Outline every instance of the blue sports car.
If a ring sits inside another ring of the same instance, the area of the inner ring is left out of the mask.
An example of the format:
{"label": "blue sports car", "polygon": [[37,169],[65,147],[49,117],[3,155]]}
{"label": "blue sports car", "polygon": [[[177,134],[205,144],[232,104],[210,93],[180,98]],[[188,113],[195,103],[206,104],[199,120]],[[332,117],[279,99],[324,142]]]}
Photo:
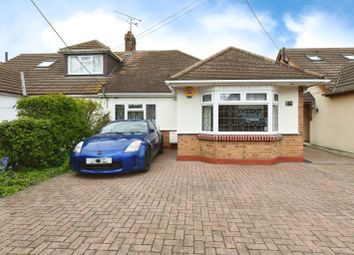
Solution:
{"label": "blue sports car", "polygon": [[163,141],[161,133],[156,127],[153,122],[145,120],[123,120],[112,122],[105,126],[99,133],[80,142],[75,147],[71,152],[70,159],[70,165],[73,170],[79,173],[87,173],[100,174],[124,172],[145,171],[149,170],[152,158],[158,154],[163,152]]}

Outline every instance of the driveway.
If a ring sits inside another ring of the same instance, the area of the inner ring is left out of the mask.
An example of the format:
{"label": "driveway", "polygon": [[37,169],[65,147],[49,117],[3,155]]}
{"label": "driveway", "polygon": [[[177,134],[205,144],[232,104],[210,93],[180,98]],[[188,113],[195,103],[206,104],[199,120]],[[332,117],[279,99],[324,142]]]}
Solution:
{"label": "driveway", "polygon": [[291,163],[265,166],[216,165],[197,162],[176,162],[174,151],[168,151],[156,159],[149,173],[97,178],[79,177],[71,173],[60,176],[0,201],[0,254],[178,254],[182,253],[205,254],[354,254],[354,160],[309,148],[306,148],[306,158],[313,163]]}

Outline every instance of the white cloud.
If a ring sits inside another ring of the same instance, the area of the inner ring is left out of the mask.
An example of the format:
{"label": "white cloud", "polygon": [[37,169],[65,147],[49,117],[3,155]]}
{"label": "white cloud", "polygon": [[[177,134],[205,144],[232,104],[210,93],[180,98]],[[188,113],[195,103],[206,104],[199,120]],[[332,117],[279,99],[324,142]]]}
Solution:
{"label": "white cloud", "polygon": [[[237,47],[256,52],[273,58],[277,51],[261,29],[259,25],[252,15],[249,10],[239,6],[235,6],[224,9],[226,11],[216,14],[207,14],[203,15],[195,22],[191,22],[189,26],[182,28],[178,30],[167,27],[143,39],[138,46],[147,49],[170,49],[172,48],[179,49],[197,57],[204,58],[213,54],[231,45]],[[260,13],[259,17],[270,33],[276,26],[276,22],[266,13]]]}
{"label": "white cloud", "polygon": [[[94,12],[88,13],[80,12],[69,18],[63,21],[54,22],[53,25],[58,32],[64,39],[68,45],[71,45],[95,39],[99,40],[109,46],[114,47],[123,41],[123,37],[118,34],[124,34],[128,27],[126,23],[120,21],[115,17],[113,13],[109,13],[102,10],[98,10]],[[50,27],[49,27],[40,32],[40,36],[42,39],[43,48],[54,48],[52,47],[60,48],[64,46],[58,37]]]}
{"label": "white cloud", "polygon": [[[248,9],[242,6],[237,6],[229,6],[217,14],[201,14],[195,19],[191,19],[188,26],[178,27],[178,21],[168,25],[143,38],[137,42],[137,50],[155,50],[178,49],[185,52],[200,58],[204,58],[217,52],[231,45],[261,54],[263,54],[273,58],[277,51],[265,35]],[[65,20],[53,22],[54,26],[60,34],[66,41],[70,45],[94,39],[98,39],[115,50],[124,50],[124,37],[129,25],[116,18],[113,12],[101,9],[91,13],[79,12]],[[55,51],[64,46],[57,36],[49,26],[33,36],[37,36],[36,45],[30,43],[34,48],[30,52],[37,49],[41,52],[46,51]],[[136,36],[140,32],[159,21],[146,13],[140,13],[139,16],[143,21],[138,28],[133,29]],[[258,13],[260,18],[270,33],[276,27],[276,23],[268,13]],[[186,16],[179,20],[186,19],[191,18]],[[121,47],[117,49],[118,44]]]}
{"label": "white cloud", "polygon": [[354,28],[348,24],[338,16],[323,12],[318,11],[307,14],[300,15],[297,19],[288,14],[284,16],[284,21],[288,30],[295,34],[295,43],[292,47],[343,47],[348,46],[352,47],[354,44]]}

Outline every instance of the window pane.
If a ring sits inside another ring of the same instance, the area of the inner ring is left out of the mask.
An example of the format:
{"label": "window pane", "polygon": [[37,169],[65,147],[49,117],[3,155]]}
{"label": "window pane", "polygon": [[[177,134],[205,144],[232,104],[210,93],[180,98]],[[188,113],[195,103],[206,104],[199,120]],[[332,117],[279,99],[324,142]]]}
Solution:
{"label": "window pane", "polygon": [[69,73],[80,73],[81,64],[80,63],[76,57],[70,57],[70,68]]}
{"label": "window pane", "polygon": [[143,107],[143,105],[141,104],[129,104],[128,107],[130,109],[142,109]]}
{"label": "window pane", "polygon": [[102,56],[93,56],[93,73],[103,73],[102,66],[103,68],[102,62],[102,58],[103,60]]}
{"label": "window pane", "polygon": [[267,94],[265,93],[247,93],[246,98],[246,100],[251,101],[266,101],[267,99]]}
{"label": "window pane", "polygon": [[202,130],[205,131],[213,131],[213,107],[211,106],[202,106]]}
{"label": "window pane", "polygon": [[221,93],[220,96],[220,100],[223,101],[240,101],[240,94],[238,93]]}
{"label": "window pane", "polygon": [[278,107],[277,105],[273,105],[272,118],[272,130],[274,131],[278,131]]}
{"label": "window pane", "polygon": [[267,119],[268,121],[268,109],[267,105],[219,105],[219,131],[268,131]]}
{"label": "window pane", "polygon": [[79,66],[81,67],[80,72],[80,73],[85,74],[89,74],[89,72],[92,72],[92,63],[93,65],[92,61],[92,57],[88,56],[82,56],[81,59],[81,61],[83,65]]}
{"label": "window pane", "polygon": [[156,119],[156,105],[152,104],[147,104],[146,107],[146,119],[149,120],[155,121]]}
{"label": "window pane", "polygon": [[279,95],[278,94],[274,94],[274,101],[278,102],[279,100]]}
{"label": "window pane", "polygon": [[211,94],[207,94],[202,96],[202,101],[205,102],[211,102],[212,100],[212,95]]}
{"label": "window pane", "polygon": [[123,105],[115,105],[115,119],[118,120],[124,120],[125,106]]}
{"label": "window pane", "polygon": [[143,120],[144,116],[143,111],[128,111],[128,120]]}

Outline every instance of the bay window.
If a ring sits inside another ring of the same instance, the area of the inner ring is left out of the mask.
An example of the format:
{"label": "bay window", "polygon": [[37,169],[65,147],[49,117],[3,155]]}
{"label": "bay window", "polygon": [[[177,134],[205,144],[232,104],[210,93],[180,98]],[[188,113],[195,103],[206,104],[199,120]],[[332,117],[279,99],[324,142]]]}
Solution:
{"label": "bay window", "polygon": [[268,131],[268,109],[267,105],[219,105],[219,131],[240,131],[244,132],[253,131]]}
{"label": "bay window", "polygon": [[202,120],[201,127],[203,132],[224,133],[273,133],[278,131],[278,94],[271,91],[246,91],[226,92],[214,91],[202,94],[201,101],[201,110]]}

